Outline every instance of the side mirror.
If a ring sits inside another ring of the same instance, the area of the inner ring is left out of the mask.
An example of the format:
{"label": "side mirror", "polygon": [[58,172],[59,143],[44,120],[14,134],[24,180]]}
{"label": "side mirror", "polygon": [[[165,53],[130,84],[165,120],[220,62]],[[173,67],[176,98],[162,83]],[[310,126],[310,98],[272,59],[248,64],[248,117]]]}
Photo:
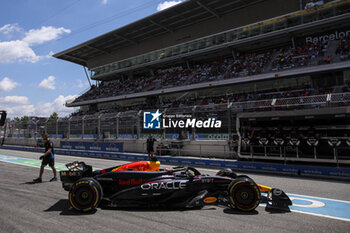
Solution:
{"label": "side mirror", "polygon": [[3,126],[5,123],[6,118],[7,114],[6,111],[0,111],[0,116],[1,114],[0,121],[0,126]]}

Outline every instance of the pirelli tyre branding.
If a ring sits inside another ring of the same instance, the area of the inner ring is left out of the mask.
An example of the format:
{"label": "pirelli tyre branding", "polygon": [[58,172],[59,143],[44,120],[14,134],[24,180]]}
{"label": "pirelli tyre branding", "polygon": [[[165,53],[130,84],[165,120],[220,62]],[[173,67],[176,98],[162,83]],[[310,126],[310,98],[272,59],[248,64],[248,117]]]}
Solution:
{"label": "pirelli tyre branding", "polygon": [[176,182],[167,182],[149,183],[141,185],[141,189],[146,190],[162,190],[160,189],[167,190],[175,190],[184,189],[186,186],[186,181],[180,181]]}

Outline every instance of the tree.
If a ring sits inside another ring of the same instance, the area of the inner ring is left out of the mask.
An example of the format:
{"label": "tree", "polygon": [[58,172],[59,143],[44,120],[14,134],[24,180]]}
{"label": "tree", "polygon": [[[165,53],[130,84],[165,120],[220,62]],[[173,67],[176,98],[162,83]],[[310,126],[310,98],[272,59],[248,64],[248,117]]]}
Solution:
{"label": "tree", "polygon": [[15,122],[16,120],[18,124],[20,129],[25,129],[27,128],[28,120],[29,122],[29,118],[28,116],[24,116],[20,118],[15,118]]}
{"label": "tree", "polygon": [[49,120],[52,121],[50,120],[55,120],[55,121],[59,118],[57,113],[55,112],[54,112],[50,115]]}

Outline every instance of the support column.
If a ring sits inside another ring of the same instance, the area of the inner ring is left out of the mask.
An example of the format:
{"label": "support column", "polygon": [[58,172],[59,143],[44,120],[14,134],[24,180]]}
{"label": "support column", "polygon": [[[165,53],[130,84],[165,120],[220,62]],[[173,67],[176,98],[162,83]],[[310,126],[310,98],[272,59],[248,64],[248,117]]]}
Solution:
{"label": "support column", "polygon": [[[194,126],[192,129],[192,139],[190,140],[195,140],[196,130],[196,129]],[[192,118],[195,118],[195,111],[197,106],[194,106],[192,109]]]}
{"label": "support column", "polygon": [[231,131],[232,126],[231,111],[231,109],[232,103],[229,103],[227,107],[227,111],[228,123],[228,128],[229,142],[231,142],[233,138],[232,137],[232,129]]}
{"label": "support column", "polygon": [[71,116],[68,120],[68,132],[67,137],[69,140],[71,131],[70,129],[71,123],[71,118],[72,118]]}
{"label": "support column", "polygon": [[82,118],[82,132],[81,139],[84,139],[85,129],[85,124],[84,126],[86,116],[85,114]]}
{"label": "support column", "polygon": [[141,119],[140,115],[142,114],[142,110],[141,110],[137,113],[136,132],[137,130],[137,139],[140,139],[140,131],[141,133],[140,127],[140,123]]}
{"label": "support column", "polygon": [[56,140],[58,137],[58,123],[59,119],[56,119]]}
{"label": "support column", "polygon": [[97,132],[98,136],[97,134],[97,139],[101,139],[101,118],[103,114],[99,114],[97,118],[97,130],[98,128]]}
{"label": "support column", "polygon": [[120,114],[122,113],[119,112],[116,116],[116,138],[119,138],[119,124]]}

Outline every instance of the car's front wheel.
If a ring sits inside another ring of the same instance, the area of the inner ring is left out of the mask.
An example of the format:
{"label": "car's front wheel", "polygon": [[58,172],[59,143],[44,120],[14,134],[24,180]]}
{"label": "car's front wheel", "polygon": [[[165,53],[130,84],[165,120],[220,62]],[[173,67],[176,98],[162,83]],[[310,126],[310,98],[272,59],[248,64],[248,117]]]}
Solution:
{"label": "car's front wheel", "polygon": [[99,183],[95,179],[91,178],[82,178],[84,179],[80,179],[73,184],[68,195],[70,204],[74,209],[78,211],[85,212],[93,210],[98,206],[102,198],[103,194],[102,189]]}
{"label": "car's front wheel", "polygon": [[256,183],[250,178],[245,176],[241,176],[243,177],[238,177],[234,180],[233,180],[229,186],[229,194],[230,204],[238,209],[242,211],[253,211],[259,204],[261,199],[261,195],[260,190]]}

